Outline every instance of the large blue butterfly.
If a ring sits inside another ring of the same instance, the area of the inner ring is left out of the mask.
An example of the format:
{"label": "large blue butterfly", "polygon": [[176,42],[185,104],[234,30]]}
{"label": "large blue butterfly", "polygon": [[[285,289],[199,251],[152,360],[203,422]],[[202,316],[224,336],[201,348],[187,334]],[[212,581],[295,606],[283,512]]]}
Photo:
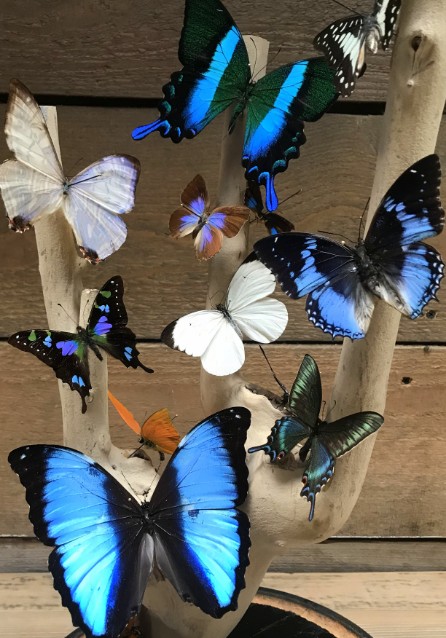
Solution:
{"label": "large blue butterfly", "polygon": [[244,446],[251,413],[241,406],[220,411],[201,422],[186,435],[171,458],[153,493],[151,500],[141,505],[113,476],[84,454],[65,447],[46,445],[25,446],[14,450],[9,454],[9,462],[25,487],[35,533],[42,542],[55,547],[49,558],[49,568],[53,575],[55,588],[60,592],[63,605],[69,608],[74,625],[82,627],[88,637],[116,638],[120,634],[130,617],[138,612],[146,585],[154,564],[175,588],[182,599],[195,604],[207,614],[219,618],[228,611],[236,609],[239,592],[245,586],[244,577],[250,544],[248,516],[236,508],[245,500],[249,488]]}
{"label": "large blue butterfly", "polygon": [[136,347],[136,337],[132,330],[127,327],[128,318],[123,299],[124,290],[123,281],[120,276],[114,276],[104,284],[94,301],[86,328],[78,327],[76,333],[37,329],[15,333],[8,340],[9,344],[19,349],[33,354],[46,364],[52,367],[57,377],[81,395],[83,414],[87,408],[86,399],[92,388],[89,375],[88,354],[90,348],[101,361],[102,359],[101,348],[128,367],[136,368],[140,367],[147,372],[152,373],[152,369],[147,367],[140,362],[138,357],[139,353]]}
{"label": "large blue butterfly", "polygon": [[276,276],[284,292],[294,299],[307,295],[306,310],[311,322],[334,337],[340,335],[356,339],[365,337],[374,308],[374,296],[378,297],[412,319],[418,318],[427,303],[435,296],[444,273],[444,265],[438,252],[419,240],[439,234],[443,230],[445,216],[440,200],[441,169],[438,156],[430,155],[415,163],[400,176],[385,195],[375,214],[366,237],[354,247],[321,236],[304,233],[290,233],[262,239],[254,245],[255,254]]}
{"label": "large blue butterfly", "polygon": [[234,104],[229,133],[233,130],[237,119],[246,108],[247,116],[242,163],[246,170],[246,178],[266,186],[266,206],[271,212],[277,208],[278,202],[274,187],[274,175],[287,169],[289,160],[299,156],[300,146],[305,143],[303,121],[317,121],[338,97],[334,83],[334,74],[324,58],[314,58],[283,66],[273,71],[257,81],[251,75],[247,50],[240,32],[229,13],[219,0],[186,0],[184,23],[179,46],[179,59],[183,67],[181,71],[172,74],[170,82],[163,87],[164,99],[160,105],[160,117],[153,123],[136,128],[132,134],[134,139],[139,140],[156,130],[176,143],[195,136],[221,112]]}

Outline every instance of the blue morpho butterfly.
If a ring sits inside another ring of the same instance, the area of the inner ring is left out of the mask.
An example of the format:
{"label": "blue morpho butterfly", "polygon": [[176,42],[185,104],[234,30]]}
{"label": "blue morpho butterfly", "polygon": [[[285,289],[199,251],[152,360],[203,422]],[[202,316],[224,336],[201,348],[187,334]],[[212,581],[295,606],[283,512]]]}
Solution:
{"label": "blue morpho butterfly", "polygon": [[10,453],[9,462],[25,487],[35,534],[45,544],[54,547],[49,559],[49,568],[54,578],[54,587],[61,595],[63,605],[69,609],[74,625],[82,627],[88,637],[117,638],[132,615],[138,612],[148,579],[155,565],[184,601],[191,602],[216,619],[237,608],[239,591],[245,587],[244,574],[249,561],[249,518],[237,508],[245,499],[249,488],[244,446],[251,413],[241,406],[221,411],[205,419],[184,437],[166,467],[149,501],[141,504],[111,475],[92,459],[75,450],[59,446],[39,445],[20,447]]}
{"label": "blue morpho butterfly", "polygon": [[[362,76],[366,69],[365,56],[366,47],[373,55],[377,53],[380,43],[384,51],[388,48],[393,35],[394,27],[400,10],[401,0],[375,0],[373,11],[370,15],[357,14],[333,22],[316,36],[314,40],[314,47],[325,54],[330,65],[335,71],[335,82],[338,90],[342,96],[348,96],[353,92],[357,78]],[[344,7],[338,0],[333,0]]]}
{"label": "blue morpho butterfly", "polygon": [[294,225],[282,216],[276,213],[269,212],[265,212],[262,196],[257,182],[252,181],[249,182],[245,191],[245,196],[244,201],[246,206],[256,214],[258,220],[262,221],[267,229],[270,235],[274,235],[285,232],[290,232],[294,230]]}
{"label": "blue morpho butterfly", "polygon": [[441,206],[439,187],[441,179],[439,156],[430,155],[415,163],[400,176],[384,196],[375,214],[366,237],[353,247],[322,236],[305,233],[291,233],[263,238],[254,245],[255,254],[274,274],[286,294],[295,299],[308,295],[306,309],[311,322],[334,337],[340,335],[356,339],[364,338],[374,309],[374,297],[378,297],[412,319],[418,318],[427,303],[435,296],[443,276],[444,265],[438,252],[419,240],[439,234],[443,230],[445,214]]}
{"label": "blue morpho butterfly", "polygon": [[306,355],[302,363],[288,398],[286,409],[291,413],[276,421],[266,444],[250,448],[249,453],[263,451],[270,456],[271,462],[281,461],[299,442],[308,439],[298,452],[302,462],[306,462],[302,480],[304,484],[300,494],[310,502],[309,521],[313,519],[315,507],[316,495],[333,476],[336,459],[355,447],[360,442],[380,428],[384,418],[376,412],[362,412],[350,415],[330,423],[320,420],[319,415],[322,399],[321,377],[316,363],[310,355]]}
{"label": "blue morpho butterfly", "polygon": [[171,81],[163,87],[164,99],[159,106],[160,116],[155,122],[137,128],[132,132],[133,139],[140,140],[156,130],[176,143],[185,138],[193,138],[220,113],[230,106],[234,106],[229,132],[233,131],[237,120],[246,108],[247,116],[242,163],[246,170],[246,178],[265,185],[267,210],[274,211],[279,203],[273,186],[276,173],[285,171],[291,158],[299,156],[299,149],[305,142],[303,121],[317,121],[338,97],[334,84],[334,74],[323,57],[304,60],[278,68],[256,82],[251,76],[247,50],[240,32],[229,13],[219,0],[186,0],[184,24],[179,45],[179,61],[183,66],[182,70],[171,75]]}
{"label": "blue morpho butterfly", "polygon": [[76,333],[37,329],[15,333],[8,340],[9,344],[19,349],[33,354],[53,369],[57,377],[69,385],[71,389],[78,392],[82,400],[82,414],[87,410],[86,398],[92,388],[89,374],[88,353],[91,348],[100,361],[103,358],[99,348],[105,350],[108,354],[121,361],[127,367],[140,368],[152,374],[152,369],[145,366],[138,359],[139,353],[135,346],[136,342],[136,335],[126,326],[128,319],[123,300],[124,287],[121,276],[115,276],[106,282],[95,298],[86,328],[78,327]]}

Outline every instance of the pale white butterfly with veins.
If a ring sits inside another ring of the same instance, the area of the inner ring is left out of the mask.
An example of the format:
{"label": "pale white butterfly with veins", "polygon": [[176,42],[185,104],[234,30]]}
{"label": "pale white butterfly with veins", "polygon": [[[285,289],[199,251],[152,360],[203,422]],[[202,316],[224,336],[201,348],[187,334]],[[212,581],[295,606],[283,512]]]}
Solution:
{"label": "pale white butterfly with veins", "polygon": [[4,203],[9,219],[10,228],[18,232],[23,232],[41,218],[62,208],[66,218],[71,226],[82,255],[92,263],[103,260],[118,249],[126,239],[127,228],[120,216],[131,211],[134,205],[135,190],[140,170],[139,160],[128,155],[110,155],[92,164],[70,180],[66,178],[52,142],[42,111],[29,90],[16,79],[11,84],[5,124],[6,141],[15,158],[0,165],[0,187]]}
{"label": "pale white butterfly with veins", "polygon": [[180,350],[192,356],[201,357],[202,366],[207,372],[216,376],[223,376],[234,373],[242,367],[245,357],[243,338],[261,343],[269,343],[278,339],[285,329],[288,319],[287,310],[283,302],[267,297],[274,292],[276,281],[271,272],[257,260],[240,265],[229,286],[224,302],[213,309],[194,312],[174,321],[163,330],[161,340],[172,348]]}

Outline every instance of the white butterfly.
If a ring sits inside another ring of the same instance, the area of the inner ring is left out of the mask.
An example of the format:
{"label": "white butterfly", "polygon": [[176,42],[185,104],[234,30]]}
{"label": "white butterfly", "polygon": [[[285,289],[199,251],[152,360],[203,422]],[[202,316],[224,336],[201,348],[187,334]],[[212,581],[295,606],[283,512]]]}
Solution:
{"label": "white butterfly", "polygon": [[366,47],[372,54],[376,54],[380,43],[384,51],[389,46],[395,24],[400,10],[401,0],[375,0],[373,12],[369,15],[358,14],[335,21],[317,35],[314,40],[314,46],[325,54],[329,63],[335,70],[335,77],[336,87],[342,96],[349,96],[355,88],[355,80],[366,71],[365,54]]}
{"label": "white butterfly", "polygon": [[65,176],[50,136],[42,113],[35,99],[25,86],[15,79],[11,84],[6,117],[5,132],[8,146],[16,158],[5,162],[0,167],[0,187],[11,229],[22,233],[43,216],[50,214],[62,207],[66,218],[72,228],[83,257],[93,263],[106,258],[120,247],[126,239],[127,228],[120,216],[131,211],[134,205],[135,188],[139,177],[140,167],[138,159],[124,155],[111,155],[92,164],[69,181]]}
{"label": "white butterfly", "polygon": [[169,324],[162,332],[161,340],[171,347],[183,351],[192,356],[200,357],[203,368],[208,372],[216,376],[222,376],[234,373],[242,367],[245,357],[243,337],[261,343],[269,343],[278,339],[285,329],[288,319],[287,309],[282,302],[267,297],[274,292],[276,281],[270,271],[258,261],[242,264],[235,274],[229,286],[225,302],[214,309],[193,312]]}

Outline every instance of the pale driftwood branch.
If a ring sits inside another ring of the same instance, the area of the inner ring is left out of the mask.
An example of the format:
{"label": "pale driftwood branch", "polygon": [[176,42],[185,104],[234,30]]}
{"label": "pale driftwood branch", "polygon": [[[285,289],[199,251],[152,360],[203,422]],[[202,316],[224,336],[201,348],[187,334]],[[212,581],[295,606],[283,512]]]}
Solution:
{"label": "pale driftwood branch", "polygon": [[[375,177],[370,201],[367,228],[382,197],[397,177],[413,163],[434,151],[446,98],[446,3],[442,0],[404,0],[401,8],[399,32],[394,47],[386,110],[383,120],[379,143]],[[376,305],[367,336],[364,340],[353,342],[346,340],[343,347],[333,389],[331,419],[362,410],[374,410],[384,414],[388,381],[401,315],[382,301]],[[339,460],[336,466],[336,483],[348,476],[353,477],[350,500],[343,500],[340,515],[343,523],[349,515],[361,490],[376,437],[374,434],[347,455]]]}

